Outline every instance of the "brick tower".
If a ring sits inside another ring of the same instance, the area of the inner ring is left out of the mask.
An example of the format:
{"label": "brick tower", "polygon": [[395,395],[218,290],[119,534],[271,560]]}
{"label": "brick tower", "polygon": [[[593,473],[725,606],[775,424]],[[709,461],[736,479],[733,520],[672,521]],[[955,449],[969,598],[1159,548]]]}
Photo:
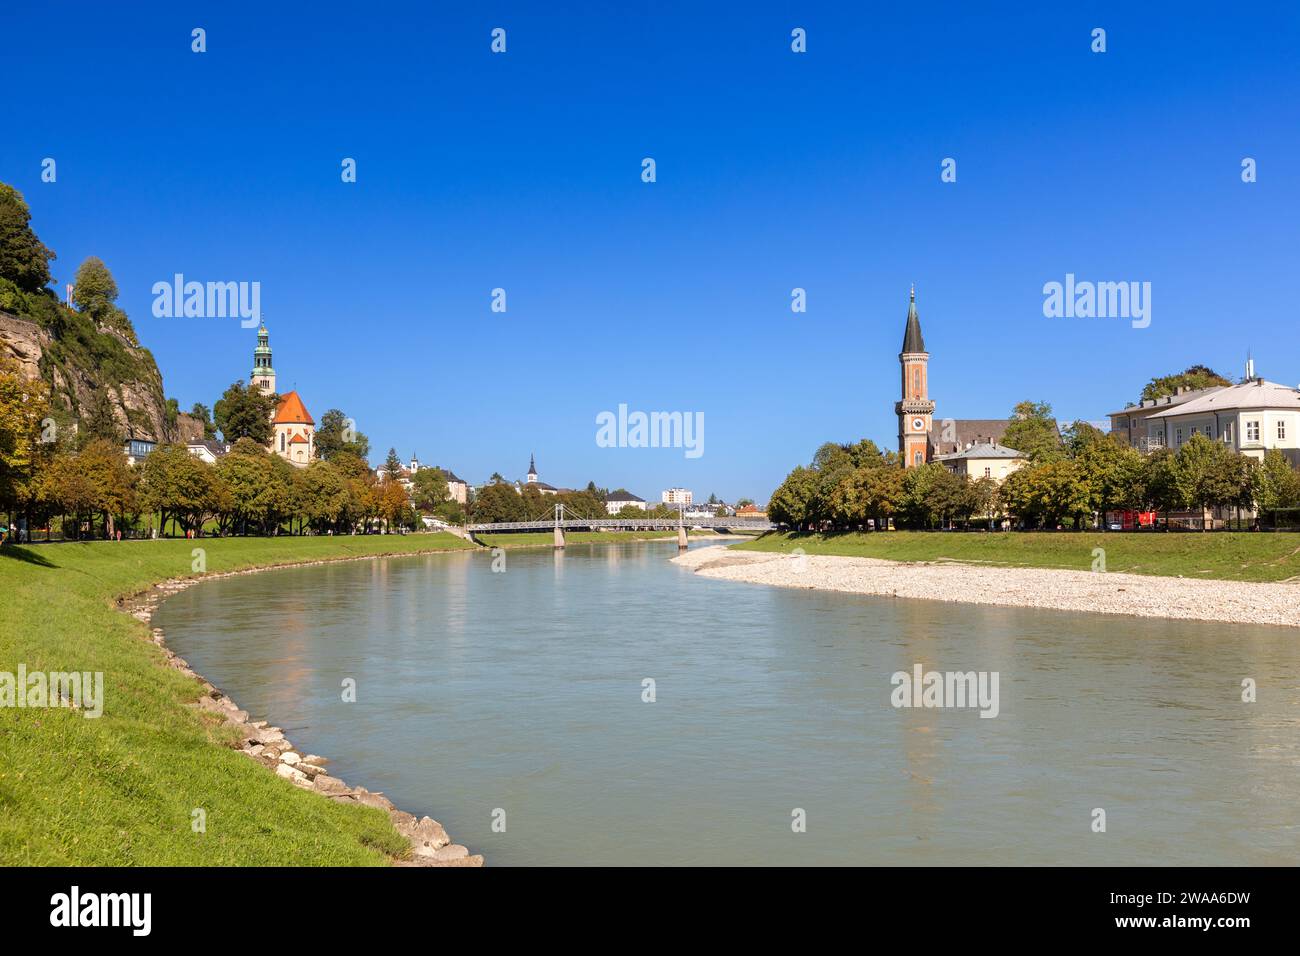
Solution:
{"label": "brick tower", "polygon": [[935,403],[928,398],[928,360],[915,303],[915,290],[912,286],[904,339],[899,358],[901,369],[901,400],[895,404],[899,422],[899,453],[905,468],[917,467],[928,461],[928,440]]}

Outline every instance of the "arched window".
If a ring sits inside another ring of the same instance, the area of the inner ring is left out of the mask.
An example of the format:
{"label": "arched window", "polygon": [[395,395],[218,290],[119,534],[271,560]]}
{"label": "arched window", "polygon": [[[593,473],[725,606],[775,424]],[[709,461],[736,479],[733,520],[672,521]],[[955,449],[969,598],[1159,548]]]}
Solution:
{"label": "arched window", "polygon": [[915,464],[919,466],[923,463],[923,454],[920,450],[915,453],[914,460]]}
{"label": "arched window", "polygon": [[285,434],[281,432],[280,436],[280,450],[282,453],[285,449]]}

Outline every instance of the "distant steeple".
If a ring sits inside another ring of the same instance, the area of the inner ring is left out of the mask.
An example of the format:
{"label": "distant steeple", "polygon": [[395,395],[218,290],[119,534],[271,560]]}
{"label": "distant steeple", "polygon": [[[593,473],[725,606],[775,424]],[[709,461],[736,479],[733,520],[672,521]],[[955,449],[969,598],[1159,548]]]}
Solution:
{"label": "distant steeple", "polygon": [[530,452],[530,464],[527,479],[529,483],[533,483],[537,481],[537,474],[535,466],[535,456]]}
{"label": "distant steeple", "polygon": [[905,334],[901,351],[905,353],[922,353],[926,351],[920,325],[919,318],[915,304],[915,289],[913,284],[911,291]]}

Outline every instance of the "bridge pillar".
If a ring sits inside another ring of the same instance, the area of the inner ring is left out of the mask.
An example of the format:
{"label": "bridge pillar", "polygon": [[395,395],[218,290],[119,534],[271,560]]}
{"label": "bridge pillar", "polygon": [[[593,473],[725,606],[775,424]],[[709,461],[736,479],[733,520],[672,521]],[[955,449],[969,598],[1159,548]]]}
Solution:
{"label": "bridge pillar", "polygon": [[565,549],[565,538],[563,529],[558,525],[554,526],[553,549]]}
{"label": "bridge pillar", "polygon": [[679,549],[685,549],[688,547],[686,530],[683,526],[679,525],[678,532],[677,541]]}

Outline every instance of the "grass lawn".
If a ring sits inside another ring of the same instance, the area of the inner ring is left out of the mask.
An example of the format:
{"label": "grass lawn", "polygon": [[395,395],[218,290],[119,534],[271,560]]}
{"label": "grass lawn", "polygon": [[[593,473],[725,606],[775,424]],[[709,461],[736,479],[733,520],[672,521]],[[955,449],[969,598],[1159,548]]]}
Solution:
{"label": "grass lawn", "polygon": [[[0,671],[87,671],[104,673],[104,716],[89,720],[74,710],[0,708],[0,865],[382,865],[408,847],[381,810],[344,806],[299,789],[234,750],[220,745],[217,727],[189,705],[200,696],[199,683],[165,666],[143,623],[113,608],[114,600],[168,578],[190,576],[193,548],[205,549],[208,573],[329,558],[467,548],[469,544],[446,533],[400,536],[242,538],[72,543],[0,548]],[[206,810],[206,834],[191,831],[192,810]]]}
{"label": "grass lawn", "polygon": [[1106,571],[1262,582],[1280,581],[1300,575],[1300,534],[1233,532],[1185,533],[1086,532],[1030,533],[922,532],[895,531],[891,532],[830,534],[767,533],[756,540],[733,545],[735,549],[786,552],[802,547],[805,553],[877,558],[900,561],[928,561],[945,560],[994,565],[1092,570],[1095,548],[1105,549]]}
{"label": "grass lawn", "polygon": [[[565,532],[566,545],[665,539],[677,539],[677,530],[667,531],[639,531]],[[535,532],[476,533],[475,537],[486,546],[508,548],[553,546],[553,531]],[[688,538],[693,539],[716,537],[716,533],[711,531],[688,531]]]}

